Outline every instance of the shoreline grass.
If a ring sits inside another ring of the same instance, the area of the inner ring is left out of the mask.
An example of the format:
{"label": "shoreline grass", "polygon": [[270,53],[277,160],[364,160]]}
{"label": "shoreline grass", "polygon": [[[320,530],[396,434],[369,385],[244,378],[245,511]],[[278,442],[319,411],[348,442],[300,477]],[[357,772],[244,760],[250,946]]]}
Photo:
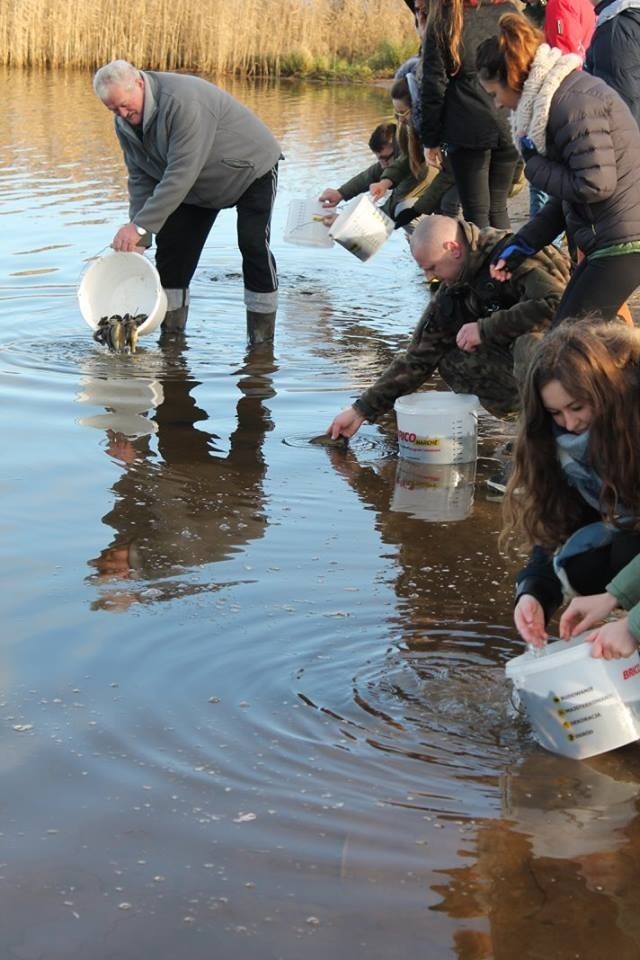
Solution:
{"label": "shoreline grass", "polygon": [[141,68],[165,70],[185,70],[214,75],[235,75],[249,77],[298,77],[308,79],[363,80],[392,76],[399,63],[417,51],[417,40],[411,15],[403,0],[249,0],[240,7],[230,0],[140,0],[132,7],[130,0],[96,0],[92,5],[80,0],[0,0],[0,64],[9,67],[54,69],[73,68],[93,69],[115,58],[125,58]]}

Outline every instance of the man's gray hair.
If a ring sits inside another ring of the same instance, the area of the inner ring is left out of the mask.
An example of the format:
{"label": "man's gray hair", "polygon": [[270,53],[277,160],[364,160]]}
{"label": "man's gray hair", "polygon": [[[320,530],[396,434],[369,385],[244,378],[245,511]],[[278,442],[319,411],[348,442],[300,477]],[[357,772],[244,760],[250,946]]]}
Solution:
{"label": "man's gray hair", "polygon": [[140,76],[140,71],[126,60],[114,60],[98,69],[93,78],[93,87],[95,92],[100,99],[104,101],[108,94],[109,89],[114,86],[121,86],[124,88],[132,87],[135,82]]}

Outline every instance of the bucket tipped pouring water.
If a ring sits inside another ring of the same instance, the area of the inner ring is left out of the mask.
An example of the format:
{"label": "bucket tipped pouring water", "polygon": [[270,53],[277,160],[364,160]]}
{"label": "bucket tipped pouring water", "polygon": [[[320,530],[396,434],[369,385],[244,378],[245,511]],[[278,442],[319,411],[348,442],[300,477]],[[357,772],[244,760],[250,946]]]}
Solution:
{"label": "bucket tipped pouring water", "polygon": [[518,699],[525,710],[535,737],[540,745],[553,752],[578,759],[594,756],[640,739],[640,657],[636,651],[631,657],[609,661],[591,656],[592,647],[582,635],[569,641],[558,640],[548,644],[542,657],[529,651],[507,662],[505,669],[506,676],[513,684]]}
{"label": "bucket tipped pouring water", "polygon": [[160,326],[167,310],[167,298],[161,284],[159,275],[153,263],[141,254],[133,252],[129,253],[112,251],[92,262],[83,275],[78,291],[78,299],[81,312],[90,328],[95,332],[102,317],[146,314],[147,318],[138,328],[138,335],[150,333]]}

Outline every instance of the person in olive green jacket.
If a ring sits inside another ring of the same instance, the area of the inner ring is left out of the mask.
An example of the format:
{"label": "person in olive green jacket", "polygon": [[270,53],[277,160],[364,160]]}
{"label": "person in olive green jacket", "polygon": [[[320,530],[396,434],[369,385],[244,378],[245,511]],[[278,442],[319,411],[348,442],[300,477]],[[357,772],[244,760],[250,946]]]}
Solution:
{"label": "person in olive green jacket", "polygon": [[570,603],[560,621],[560,636],[567,639],[594,628],[617,608],[623,609],[627,615],[595,628],[588,639],[594,644],[593,656],[603,655],[608,660],[615,649],[615,658],[629,656],[637,649],[640,642],[640,554],[625,566],[606,586],[605,592],[588,596],[575,597]]}
{"label": "person in olive green jacket", "polygon": [[428,279],[441,281],[440,287],[425,309],[407,349],[396,357],[371,387],[335,418],[327,431],[333,438],[353,436],[365,420],[372,422],[390,410],[398,397],[414,392],[437,370],[455,393],[476,393],[484,407],[499,417],[514,414],[519,408],[519,388],[532,345],[549,326],[569,277],[569,260],[551,244],[522,263],[506,285],[493,281],[489,274],[489,263],[501,244],[508,244],[511,234],[507,231],[488,228],[480,230],[473,224],[433,214],[418,220],[410,242],[412,255]]}
{"label": "person in olive green jacket", "polygon": [[[334,207],[344,201],[348,201],[368,192],[371,185],[381,180],[385,171],[394,165],[400,154],[400,148],[396,139],[396,123],[384,123],[377,126],[373,131],[368,142],[369,149],[376,155],[376,162],[347,181],[337,188],[326,188],[319,196],[319,201],[329,208]],[[396,187],[382,209],[391,216],[390,212],[401,197],[416,185],[415,179],[409,175]]]}

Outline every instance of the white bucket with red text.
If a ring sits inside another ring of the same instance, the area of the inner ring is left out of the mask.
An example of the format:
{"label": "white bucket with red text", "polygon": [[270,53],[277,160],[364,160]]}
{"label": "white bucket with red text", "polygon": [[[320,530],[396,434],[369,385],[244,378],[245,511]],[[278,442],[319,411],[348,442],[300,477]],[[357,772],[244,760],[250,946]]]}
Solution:
{"label": "white bucket with red text", "polygon": [[640,739],[640,657],[637,651],[629,657],[609,661],[591,656],[591,645],[585,641],[586,633],[568,641],[558,640],[547,644],[542,653],[527,652],[507,662],[505,669],[506,676],[513,683],[519,702],[524,708],[538,743],[550,751],[579,760],[603,753]]}
{"label": "white bucket with red text", "polygon": [[477,420],[479,401],[477,396],[437,391],[428,391],[406,395],[397,399],[394,405],[397,421],[397,432],[400,458],[432,464],[469,463],[477,459]]}
{"label": "white bucket with red text", "polygon": [[452,464],[428,464],[398,459],[394,491],[391,503],[391,510],[406,513],[417,519],[435,522],[453,522],[465,519],[470,515],[472,509],[475,484],[476,463]]}

